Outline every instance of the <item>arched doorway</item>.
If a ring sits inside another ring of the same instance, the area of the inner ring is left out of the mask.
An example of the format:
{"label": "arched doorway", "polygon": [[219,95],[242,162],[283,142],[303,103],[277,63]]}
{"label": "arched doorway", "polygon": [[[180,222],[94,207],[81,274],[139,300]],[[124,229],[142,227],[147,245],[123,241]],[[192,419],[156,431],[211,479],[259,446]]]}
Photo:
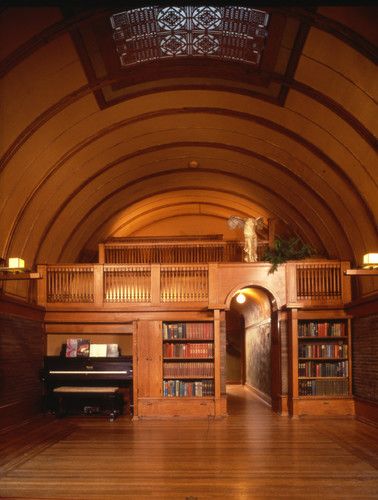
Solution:
{"label": "arched doorway", "polygon": [[[248,286],[236,292],[231,300],[229,309],[226,313],[226,385],[229,389],[233,386],[242,386],[271,407],[276,412],[275,395],[279,390],[281,376],[280,371],[279,354],[276,347],[277,329],[277,311],[275,299],[267,289],[255,286]],[[232,412],[232,406],[228,410]]]}

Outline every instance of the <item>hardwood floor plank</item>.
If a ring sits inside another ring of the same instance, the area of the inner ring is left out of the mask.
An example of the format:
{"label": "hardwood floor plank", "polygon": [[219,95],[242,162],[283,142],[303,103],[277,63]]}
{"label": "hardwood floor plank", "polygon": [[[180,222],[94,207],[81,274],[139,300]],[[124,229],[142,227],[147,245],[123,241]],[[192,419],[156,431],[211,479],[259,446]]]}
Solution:
{"label": "hardwood floor plank", "polygon": [[257,499],[376,499],[378,488],[378,441],[375,428],[352,419],[330,418],[292,419],[275,415],[249,392],[240,387],[232,386],[229,390],[229,417],[221,420],[212,419],[132,420],[124,416],[111,423],[104,417],[71,417],[61,420],[46,418],[43,424],[30,424],[17,432],[3,434],[0,482],[0,497],[4,498],[101,500],[136,499],[148,498],[193,500],[218,498]]}

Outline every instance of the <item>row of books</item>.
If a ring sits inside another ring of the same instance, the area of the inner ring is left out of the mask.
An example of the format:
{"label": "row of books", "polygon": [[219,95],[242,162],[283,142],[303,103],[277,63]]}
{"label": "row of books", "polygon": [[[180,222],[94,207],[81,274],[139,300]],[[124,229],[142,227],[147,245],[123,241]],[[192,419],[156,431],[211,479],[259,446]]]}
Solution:
{"label": "row of books", "polygon": [[337,342],[339,343],[318,344],[300,343],[298,347],[298,356],[301,358],[347,358],[348,354],[348,345],[341,342]]}
{"label": "row of books", "polygon": [[337,396],[348,395],[349,391],[349,385],[347,379],[340,380],[326,380],[328,381],[313,380],[299,381],[299,396],[326,396],[330,395]]}
{"label": "row of books", "polygon": [[172,343],[164,343],[163,346],[163,353],[164,357],[169,357],[173,358],[177,357],[188,358],[212,358],[214,354],[214,347],[212,343],[203,343],[199,344],[195,343],[188,344]]}
{"label": "row of books", "polygon": [[213,380],[194,381],[170,380],[166,380],[163,384],[163,393],[164,397],[194,397],[214,396],[214,384]]}
{"label": "row of books", "polygon": [[214,364],[211,362],[171,362],[169,363],[164,363],[164,378],[171,377],[214,377]]}
{"label": "row of books", "polygon": [[345,322],[335,321],[328,321],[324,322],[314,321],[301,321],[298,325],[298,337],[326,337],[328,336],[333,337],[346,336],[346,326]]}
{"label": "row of books", "polygon": [[103,344],[91,343],[89,339],[74,338],[72,339],[67,339],[65,347],[65,356],[69,358],[78,357],[119,357],[119,349],[118,344]]}
{"label": "row of books", "polygon": [[329,362],[324,362],[310,361],[302,362],[298,363],[298,377],[348,377],[348,361],[344,360],[345,361]]}
{"label": "row of books", "polygon": [[201,339],[206,339],[212,340],[214,337],[213,326],[213,322],[177,322],[175,323],[163,323],[163,339],[192,339],[196,340]]}

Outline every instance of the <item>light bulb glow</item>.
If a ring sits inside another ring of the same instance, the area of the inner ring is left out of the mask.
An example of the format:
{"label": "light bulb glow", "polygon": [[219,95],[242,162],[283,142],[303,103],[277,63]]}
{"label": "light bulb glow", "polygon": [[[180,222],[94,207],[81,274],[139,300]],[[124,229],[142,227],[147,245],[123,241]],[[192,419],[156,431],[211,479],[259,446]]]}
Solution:
{"label": "light bulb glow", "polygon": [[236,297],[236,301],[240,304],[243,304],[246,300],[246,298],[244,294],[240,292]]}
{"label": "light bulb glow", "polygon": [[366,268],[377,268],[378,266],[378,253],[368,253],[363,256],[363,267]]}

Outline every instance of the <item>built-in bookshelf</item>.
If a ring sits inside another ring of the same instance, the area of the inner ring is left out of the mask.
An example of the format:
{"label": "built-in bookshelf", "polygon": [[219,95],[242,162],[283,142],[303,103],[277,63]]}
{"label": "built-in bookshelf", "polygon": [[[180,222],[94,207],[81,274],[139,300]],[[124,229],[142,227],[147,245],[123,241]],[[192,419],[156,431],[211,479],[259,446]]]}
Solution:
{"label": "built-in bookshelf", "polygon": [[314,397],[318,396],[329,397],[337,397],[350,396],[350,347],[348,331],[348,319],[326,320],[298,320],[298,396]]}
{"label": "built-in bookshelf", "polygon": [[215,392],[214,344],[214,327],[213,322],[163,322],[162,326],[163,348],[163,397],[213,397]]}

